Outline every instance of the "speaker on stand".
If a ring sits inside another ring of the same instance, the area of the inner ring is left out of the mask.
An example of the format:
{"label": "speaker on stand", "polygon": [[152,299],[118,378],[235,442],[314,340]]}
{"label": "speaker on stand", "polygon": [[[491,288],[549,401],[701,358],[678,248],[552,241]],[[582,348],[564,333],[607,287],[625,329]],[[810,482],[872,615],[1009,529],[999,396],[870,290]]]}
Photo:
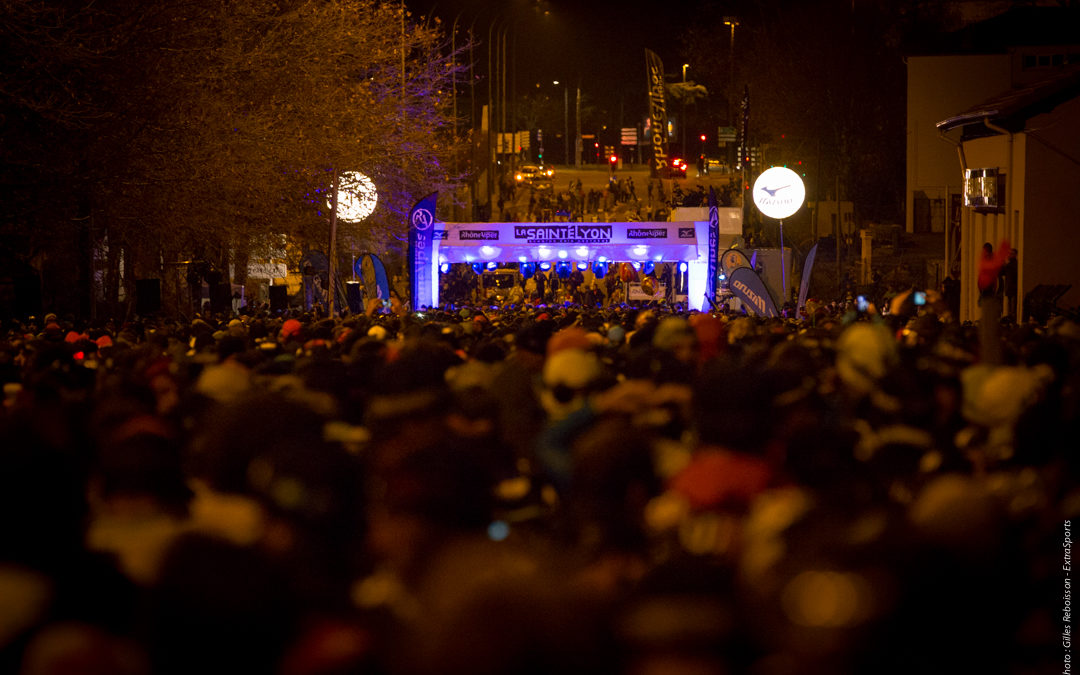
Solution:
{"label": "speaker on stand", "polygon": [[270,308],[271,312],[276,313],[284,311],[288,309],[287,285],[271,285],[269,288],[269,294]]}

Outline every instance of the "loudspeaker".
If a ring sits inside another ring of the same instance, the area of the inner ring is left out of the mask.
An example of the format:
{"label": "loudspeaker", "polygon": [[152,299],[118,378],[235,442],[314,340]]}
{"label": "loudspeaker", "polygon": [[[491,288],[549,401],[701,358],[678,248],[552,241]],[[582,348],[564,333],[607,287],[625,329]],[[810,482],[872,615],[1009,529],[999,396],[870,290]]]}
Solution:
{"label": "loudspeaker", "polygon": [[210,284],[210,294],[211,312],[216,313],[231,313],[232,309],[231,284],[227,283]]}
{"label": "loudspeaker", "polygon": [[350,281],[346,283],[346,291],[347,301],[350,313],[355,314],[359,314],[363,313],[363,302],[360,282]]}
{"label": "loudspeaker", "polygon": [[154,314],[160,311],[161,307],[161,295],[160,280],[156,278],[138,279],[135,281],[136,301],[136,314],[142,316]]}
{"label": "loudspeaker", "polygon": [[270,312],[280,312],[288,309],[287,285],[271,285],[269,288]]}

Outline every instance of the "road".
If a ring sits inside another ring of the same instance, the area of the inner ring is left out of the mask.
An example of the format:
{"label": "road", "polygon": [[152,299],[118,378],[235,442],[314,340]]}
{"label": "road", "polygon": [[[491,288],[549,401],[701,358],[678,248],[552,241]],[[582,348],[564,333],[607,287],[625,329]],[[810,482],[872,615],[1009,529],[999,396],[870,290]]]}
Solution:
{"label": "road", "polygon": [[[647,220],[650,209],[659,207],[661,203],[655,195],[650,203],[648,186],[650,182],[648,166],[642,164],[618,168],[613,171],[606,165],[587,164],[579,167],[555,166],[555,173],[552,182],[556,194],[568,191],[571,181],[581,180],[583,192],[587,193],[591,190],[605,191],[612,177],[618,180],[633,179],[637,200],[614,206],[606,219],[615,221],[626,220]],[[688,193],[702,186],[706,191],[713,186],[718,192],[736,176],[714,173],[699,177],[695,168],[690,168],[686,179],[665,179],[661,181],[665,195],[670,195],[675,184]],[[509,209],[512,219],[520,221],[527,219],[528,207],[532,192],[529,188],[516,190],[514,201]]]}

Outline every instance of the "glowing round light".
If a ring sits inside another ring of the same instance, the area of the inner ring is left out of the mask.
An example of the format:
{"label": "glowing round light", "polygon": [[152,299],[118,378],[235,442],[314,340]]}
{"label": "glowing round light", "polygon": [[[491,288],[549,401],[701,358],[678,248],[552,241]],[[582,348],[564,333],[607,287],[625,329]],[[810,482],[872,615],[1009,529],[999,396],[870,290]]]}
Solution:
{"label": "glowing round light", "polygon": [[377,205],[377,190],[370,178],[358,172],[343,172],[340,177],[338,195],[338,219],[349,222],[359,222],[371,215]]}
{"label": "glowing round light", "polygon": [[493,261],[492,262],[488,262],[486,266],[488,270],[493,270],[497,269],[497,263]]}
{"label": "glowing round light", "polygon": [[448,273],[450,269],[450,265],[447,263],[442,263],[440,266],[440,272],[444,274]]}
{"label": "glowing round light", "polygon": [[543,262],[540,264],[540,268],[545,271],[550,270],[551,266],[551,264],[547,262]]}
{"label": "glowing round light", "polygon": [[525,256],[519,256],[518,259],[520,263],[526,263],[528,260],[529,259]]}
{"label": "glowing round light", "polygon": [[577,248],[575,252],[580,257],[585,259],[588,255],[589,251],[587,247],[582,246]]}
{"label": "glowing round light", "polygon": [[688,266],[687,262],[683,261],[679,263],[679,271],[683,273],[687,272]]}
{"label": "glowing round light", "polygon": [[579,262],[577,265],[577,269],[581,271],[584,271],[588,269],[588,263],[586,262]]}
{"label": "glowing round light", "polygon": [[488,258],[493,257],[496,253],[495,248],[486,245],[480,247],[479,251],[482,256]]}
{"label": "glowing round light", "polygon": [[793,171],[784,167],[773,167],[763,172],[754,183],[753,194],[754,203],[765,216],[777,219],[782,219],[790,216],[799,210],[805,199],[805,187],[801,178]]}
{"label": "glowing round light", "polygon": [[643,256],[647,254],[647,247],[643,245],[638,245],[633,248],[634,255]]}
{"label": "glowing round light", "polygon": [[597,261],[601,263],[605,263],[609,260],[604,256],[599,256],[597,260]]}
{"label": "glowing round light", "polygon": [[633,269],[638,270],[642,267],[640,263],[635,261],[630,263],[633,268]]}
{"label": "glowing round light", "polygon": [[568,252],[564,250],[560,250],[559,252],[558,250],[558,257],[561,259],[566,259],[568,256]]}

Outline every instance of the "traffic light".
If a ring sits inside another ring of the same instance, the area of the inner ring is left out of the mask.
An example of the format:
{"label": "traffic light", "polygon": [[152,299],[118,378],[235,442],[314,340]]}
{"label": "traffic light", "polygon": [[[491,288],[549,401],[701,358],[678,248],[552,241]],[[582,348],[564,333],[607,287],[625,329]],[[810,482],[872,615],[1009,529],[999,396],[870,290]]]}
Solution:
{"label": "traffic light", "polygon": [[609,158],[609,162],[613,164],[617,164],[618,159],[616,155],[611,155]]}
{"label": "traffic light", "polygon": [[706,136],[705,134],[701,134],[700,136],[700,140],[704,143],[706,140]]}

